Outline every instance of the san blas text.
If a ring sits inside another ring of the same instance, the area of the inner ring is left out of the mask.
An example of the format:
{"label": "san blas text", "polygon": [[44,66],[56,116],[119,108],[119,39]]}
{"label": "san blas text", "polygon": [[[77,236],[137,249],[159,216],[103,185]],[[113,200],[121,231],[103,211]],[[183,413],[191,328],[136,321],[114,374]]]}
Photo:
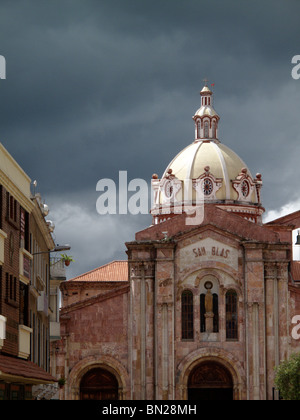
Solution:
{"label": "san blas text", "polygon": [[194,248],[193,251],[195,257],[209,256],[218,257],[228,258],[230,251],[229,249],[214,247],[216,246],[212,246],[211,249],[207,249],[206,247]]}

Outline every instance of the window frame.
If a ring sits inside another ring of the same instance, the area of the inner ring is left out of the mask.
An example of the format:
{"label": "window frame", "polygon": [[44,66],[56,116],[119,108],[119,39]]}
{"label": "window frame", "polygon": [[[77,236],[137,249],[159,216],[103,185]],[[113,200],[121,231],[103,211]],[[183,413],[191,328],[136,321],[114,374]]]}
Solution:
{"label": "window frame", "polygon": [[229,289],[225,295],[225,318],[226,326],[225,324],[226,330],[226,341],[238,341],[238,331],[239,333],[238,324],[238,293],[233,289]]}
{"label": "window frame", "polygon": [[191,290],[185,289],[181,294],[181,339],[184,340],[190,340],[188,341],[194,340],[194,295]]}

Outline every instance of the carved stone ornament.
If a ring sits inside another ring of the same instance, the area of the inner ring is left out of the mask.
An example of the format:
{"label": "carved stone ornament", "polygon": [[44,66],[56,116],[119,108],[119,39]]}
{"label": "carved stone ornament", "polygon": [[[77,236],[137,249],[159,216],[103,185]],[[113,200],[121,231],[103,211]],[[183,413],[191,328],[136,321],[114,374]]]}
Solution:
{"label": "carved stone ornament", "polygon": [[217,200],[216,195],[217,191],[221,188],[222,184],[222,178],[215,178],[210,172],[210,168],[211,167],[207,166],[204,169],[204,173],[197,178],[198,179],[193,180],[193,187],[196,191],[197,192],[197,196],[199,199],[210,200]]}
{"label": "carved stone ornament", "polygon": [[276,278],[277,272],[276,268],[276,264],[273,262],[265,262],[264,265],[264,273],[265,279],[269,279],[268,278],[272,279]]}
{"label": "carved stone ornament", "polygon": [[182,197],[176,197],[177,193],[182,190],[182,181],[178,180],[175,175],[172,174],[172,169],[169,169],[166,176],[161,180],[160,185],[160,190],[162,194],[162,201],[167,203],[174,202],[180,202],[182,201]]}
{"label": "carved stone ornament", "polygon": [[240,201],[250,201],[253,192],[255,187],[255,184],[251,176],[249,176],[247,168],[242,168],[242,169],[239,175],[232,181],[232,185],[234,189],[237,193],[238,195],[237,200]]}
{"label": "carved stone ornament", "polygon": [[197,366],[192,372],[189,379],[189,387],[206,388],[219,388],[217,387],[226,388],[232,386],[232,379],[230,374],[227,369],[218,363],[208,361]]}
{"label": "carved stone ornament", "polygon": [[155,262],[149,261],[144,262],[140,261],[142,262],[134,262],[130,264],[130,272],[131,278],[137,278],[142,276],[142,269],[144,272],[144,276],[147,277],[153,277],[155,273]]}

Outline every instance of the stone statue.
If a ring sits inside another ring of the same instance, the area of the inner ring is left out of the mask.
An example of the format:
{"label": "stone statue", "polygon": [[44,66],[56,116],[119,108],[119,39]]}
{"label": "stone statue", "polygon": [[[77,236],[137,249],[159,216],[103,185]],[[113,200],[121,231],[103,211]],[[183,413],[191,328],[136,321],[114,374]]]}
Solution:
{"label": "stone statue", "polygon": [[213,320],[214,316],[213,309],[213,296],[211,292],[212,284],[211,282],[206,282],[205,287],[207,290],[207,292],[205,296],[205,324],[206,332],[208,333],[212,333],[213,331]]}
{"label": "stone statue", "polygon": [[213,296],[210,289],[208,289],[206,294],[205,297],[205,309],[206,313],[210,313],[213,312]]}

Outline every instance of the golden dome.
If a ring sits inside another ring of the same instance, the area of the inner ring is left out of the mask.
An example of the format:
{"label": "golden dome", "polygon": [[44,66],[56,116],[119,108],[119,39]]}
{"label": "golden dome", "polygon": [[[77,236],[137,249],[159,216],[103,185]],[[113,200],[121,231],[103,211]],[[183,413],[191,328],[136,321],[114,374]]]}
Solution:
{"label": "golden dome", "polygon": [[[238,201],[239,195],[232,181],[236,180],[241,174],[245,174],[245,178],[253,180],[251,173],[242,159],[238,155],[225,145],[212,141],[198,141],[191,144],[181,151],[171,162],[167,167],[163,175],[162,179],[166,178],[169,172],[177,179],[184,182],[186,180],[196,180],[205,174],[218,180],[220,185],[214,196],[214,200],[218,201],[222,200]],[[249,196],[245,191],[241,201],[254,203],[258,202],[255,188],[249,188]],[[193,191],[193,199],[196,199],[195,191]],[[207,195],[204,199],[209,199],[209,195]]]}
{"label": "golden dome", "polygon": [[198,115],[200,117],[203,116],[217,116],[218,118],[218,114],[217,113],[212,106],[201,106],[196,112],[194,116],[195,119]]}
{"label": "golden dome", "polygon": [[231,212],[235,212],[248,219],[255,222],[261,222],[261,216],[264,210],[261,206],[260,199],[260,190],[262,186],[261,175],[257,174],[254,179],[244,161],[228,147],[220,143],[218,136],[218,124],[220,118],[212,106],[212,91],[205,85],[201,92],[201,106],[193,117],[195,124],[195,141],[179,152],[167,167],[161,179],[156,175],[152,178],[153,204],[151,212],[156,219],[154,223],[160,222],[179,212],[182,207],[199,205],[199,202],[215,203]]}

